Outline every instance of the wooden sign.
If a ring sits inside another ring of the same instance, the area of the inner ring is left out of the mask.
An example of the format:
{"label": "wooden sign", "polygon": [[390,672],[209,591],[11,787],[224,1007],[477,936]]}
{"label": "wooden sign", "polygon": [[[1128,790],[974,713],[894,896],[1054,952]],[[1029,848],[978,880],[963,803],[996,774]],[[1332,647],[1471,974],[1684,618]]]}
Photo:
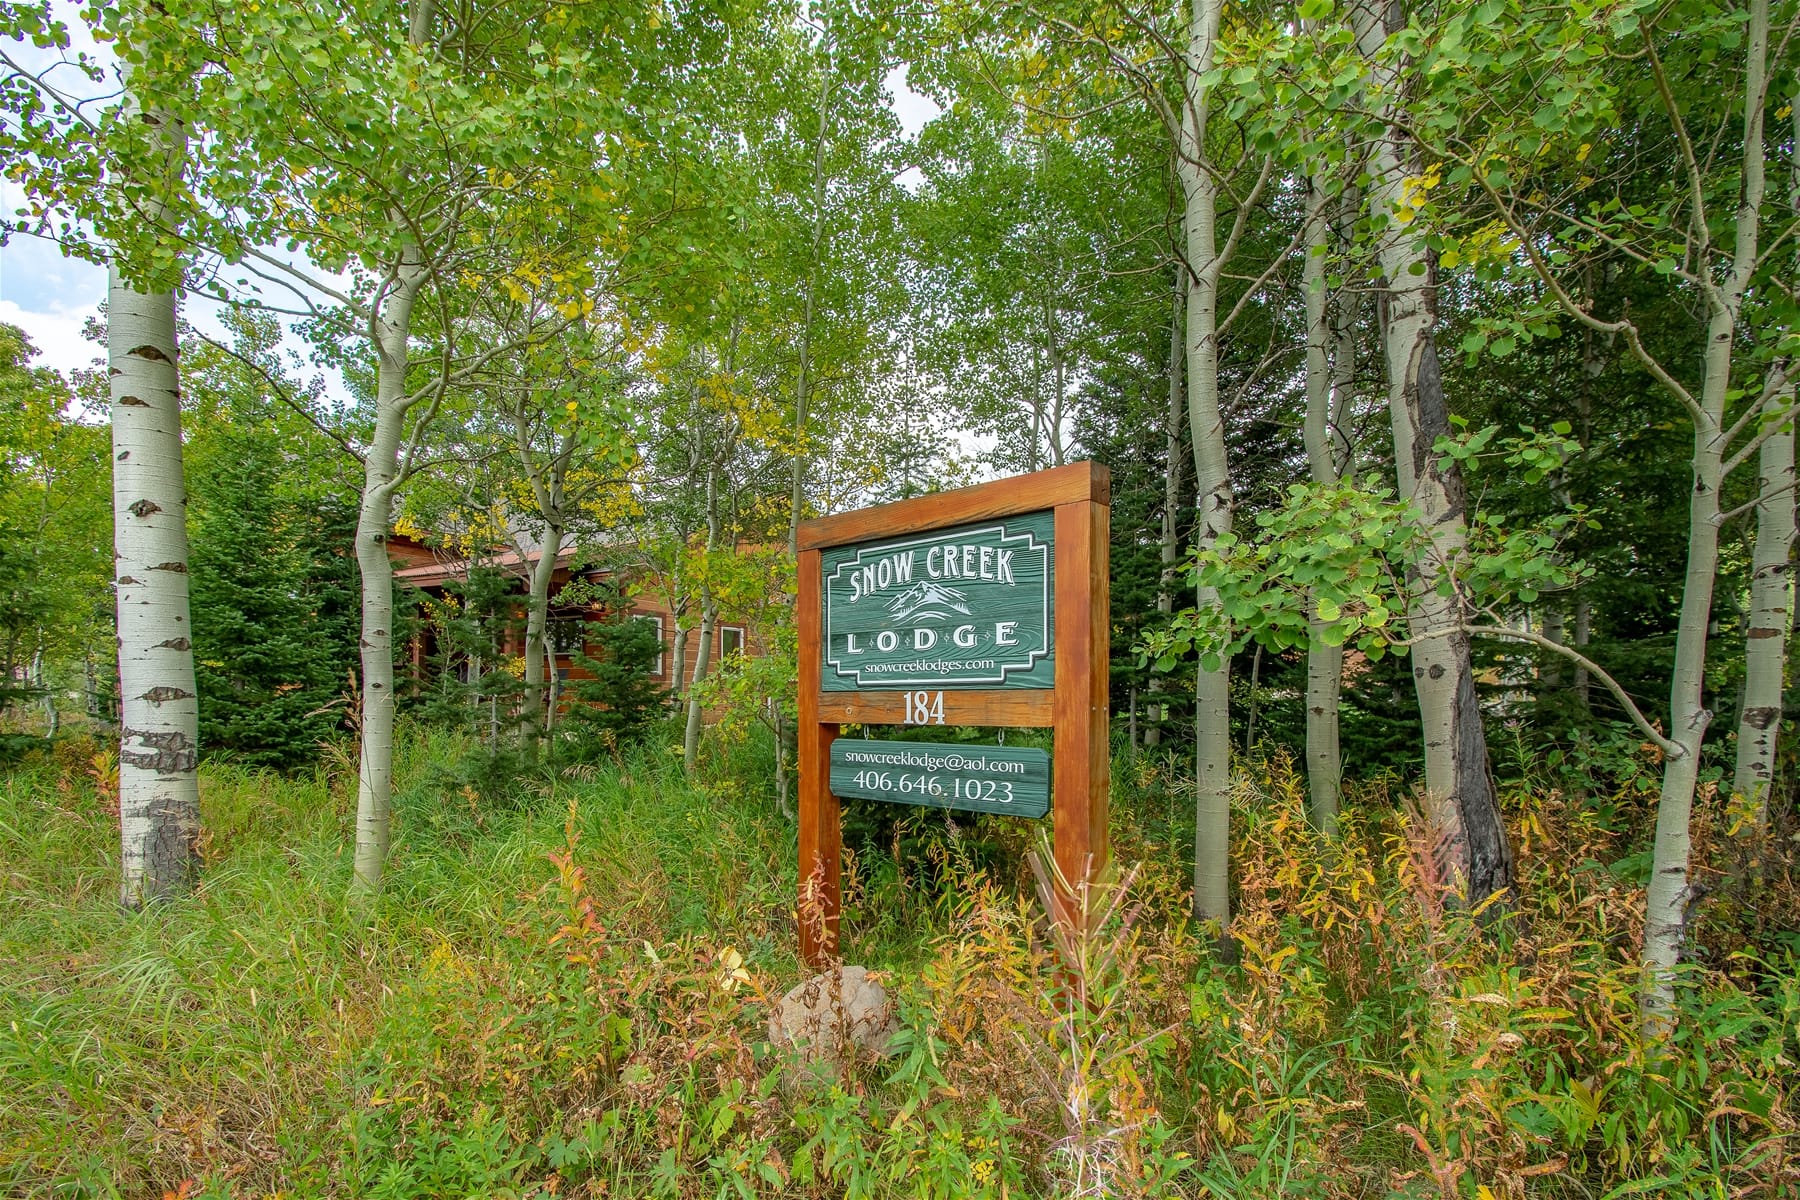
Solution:
{"label": "wooden sign", "polygon": [[822,690],[829,692],[905,688],[1050,688],[1054,673],[1053,516],[1046,512],[1009,520],[968,525],[941,532],[835,548],[822,553],[824,610]]}
{"label": "wooden sign", "polygon": [[1037,819],[1047,814],[1050,806],[1050,755],[1039,748],[844,739],[836,739],[830,747],[830,789],[833,795]]}
{"label": "wooden sign", "polygon": [[[840,796],[945,805],[942,788],[956,789],[953,772],[851,760],[849,754],[970,754],[974,747],[851,741],[834,753],[840,723],[1053,728],[1052,776],[1031,774],[1048,792],[1058,876],[1055,919],[1073,924],[1083,909],[1078,893],[1104,868],[1108,855],[1109,474],[1103,466],[1084,463],[805,522],[798,530],[800,857],[801,955],[819,967],[837,956],[841,858]],[[982,769],[979,804],[995,803],[984,781],[1020,783],[1020,777]],[[992,762],[1013,761],[989,745],[978,749]]]}

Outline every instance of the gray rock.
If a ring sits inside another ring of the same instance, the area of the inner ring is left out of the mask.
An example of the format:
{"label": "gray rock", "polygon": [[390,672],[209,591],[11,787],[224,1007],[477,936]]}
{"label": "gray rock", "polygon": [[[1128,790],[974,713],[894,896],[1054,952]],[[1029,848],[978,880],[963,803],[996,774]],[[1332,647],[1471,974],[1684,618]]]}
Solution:
{"label": "gray rock", "polygon": [[776,1045],[793,1044],[804,1060],[838,1062],[857,1049],[881,1058],[888,1055],[890,1041],[900,1028],[896,1009],[885,990],[863,966],[846,966],[810,978],[789,991],[774,1008],[769,1021],[770,1038]]}

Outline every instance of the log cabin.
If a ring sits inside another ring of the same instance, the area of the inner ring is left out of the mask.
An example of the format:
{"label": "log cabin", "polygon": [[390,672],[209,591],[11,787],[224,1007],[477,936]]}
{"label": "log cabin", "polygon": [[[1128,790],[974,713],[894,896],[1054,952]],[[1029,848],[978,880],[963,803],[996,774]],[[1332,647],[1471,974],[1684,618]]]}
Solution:
{"label": "log cabin", "polygon": [[[661,648],[651,675],[664,688],[672,688],[678,677],[684,686],[691,680],[701,647],[697,615],[689,615],[690,627],[684,642],[680,675],[675,674],[676,618],[667,603],[609,569],[574,566],[580,548],[570,548],[561,553],[551,582],[548,639],[555,652],[556,679],[561,683],[591,677],[574,659],[576,652],[590,656],[598,651],[584,630],[610,615],[588,604],[558,606],[554,600],[567,585],[578,580],[623,583],[631,618],[654,623]],[[513,657],[523,654],[525,602],[531,576],[539,554],[508,549],[473,558],[432,547],[406,534],[392,533],[388,541],[397,587],[421,593],[412,606],[422,608],[422,597],[443,598],[450,586],[467,581],[472,570],[484,567],[498,570],[518,596],[516,628],[508,628],[499,651]],[[710,661],[714,670],[728,654],[757,652],[753,631],[741,623],[722,621],[713,632]],[[413,682],[422,683],[436,649],[430,623],[420,621],[409,646]],[[407,604],[402,591],[396,602]]]}

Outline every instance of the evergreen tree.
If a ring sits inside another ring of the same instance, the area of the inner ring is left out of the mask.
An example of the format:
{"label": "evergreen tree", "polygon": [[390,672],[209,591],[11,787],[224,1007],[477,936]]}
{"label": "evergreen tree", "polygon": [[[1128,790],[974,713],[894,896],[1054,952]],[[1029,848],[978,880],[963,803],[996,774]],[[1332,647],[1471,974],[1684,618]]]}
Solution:
{"label": "evergreen tree", "polygon": [[[654,622],[635,619],[625,604],[616,600],[604,605],[605,619],[585,622],[584,641],[596,648],[593,656],[577,650],[572,661],[592,677],[569,682],[567,693],[572,700],[562,726],[577,738],[576,755],[597,744],[613,746],[642,739],[653,722],[669,712],[669,691],[655,682],[652,673],[663,646]],[[576,589],[566,589],[560,599],[567,604]]]}
{"label": "evergreen tree", "polygon": [[315,756],[317,743],[342,723],[341,695],[354,665],[355,576],[345,551],[354,527],[354,510],[344,498],[295,496],[284,484],[285,458],[279,437],[263,427],[237,426],[213,433],[194,466],[191,568],[202,744],[250,764],[289,769]]}

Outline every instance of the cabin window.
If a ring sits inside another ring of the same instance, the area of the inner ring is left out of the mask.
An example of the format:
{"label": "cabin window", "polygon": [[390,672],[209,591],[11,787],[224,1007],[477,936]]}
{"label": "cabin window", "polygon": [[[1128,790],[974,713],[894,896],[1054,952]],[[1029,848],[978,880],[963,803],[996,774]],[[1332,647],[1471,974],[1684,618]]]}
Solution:
{"label": "cabin window", "polygon": [[638,614],[634,619],[651,623],[655,629],[657,644],[657,652],[651,670],[651,674],[659,677],[664,674],[664,631],[663,616],[655,614]]}
{"label": "cabin window", "polygon": [[585,651],[585,620],[579,616],[571,618],[557,618],[550,621],[548,628],[549,641],[556,654],[567,655]]}
{"label": "cabin window", "polygon": [[728,626],[722,626],[720,634],[720,649],[722,658],[727,658],[734,654],[741,654],[744,648],[745,632],[742,627]]}

